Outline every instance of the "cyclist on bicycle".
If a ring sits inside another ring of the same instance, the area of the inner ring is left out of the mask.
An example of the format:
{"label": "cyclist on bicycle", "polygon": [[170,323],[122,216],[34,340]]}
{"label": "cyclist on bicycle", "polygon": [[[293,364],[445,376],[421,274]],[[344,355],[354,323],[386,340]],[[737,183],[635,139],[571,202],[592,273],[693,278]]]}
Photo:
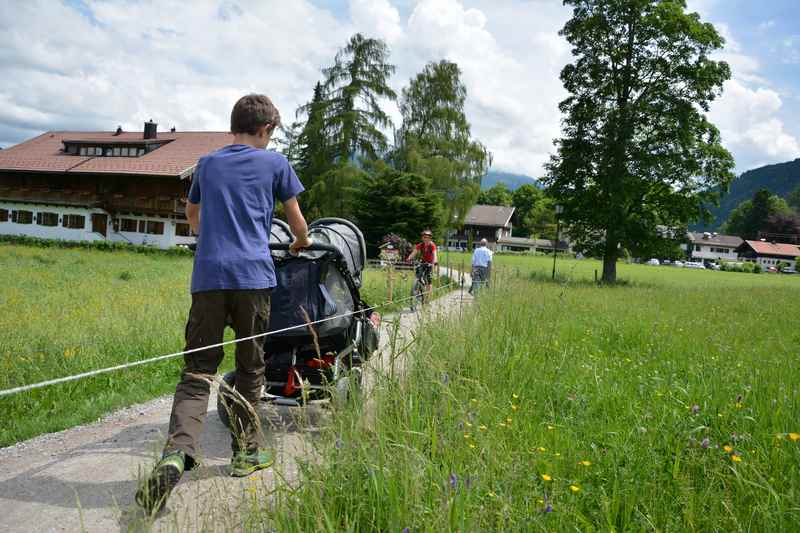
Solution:
{"label": "cyclist on bicycle", "polygon": [[437,248],[432,239],[432,232],[426,229],[422,233],[422,242],[417,244],[411,254],[408,256],[407,261],[412,261],[420,256],[420,268],[416,269],[416,275],[426,288],[427,300],[429,300],[432,292],[432,272],[433,266],[438,264]]}

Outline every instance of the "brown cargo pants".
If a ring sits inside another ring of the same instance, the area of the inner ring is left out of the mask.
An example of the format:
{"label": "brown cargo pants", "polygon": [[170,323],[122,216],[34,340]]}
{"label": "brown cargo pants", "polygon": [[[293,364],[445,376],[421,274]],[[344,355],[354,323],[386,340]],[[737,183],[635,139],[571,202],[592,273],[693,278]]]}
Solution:
{"label": "brown cargo pants", "polygon": [[[265,333],[268,329],[271,289],[254,290],[223,290],[192,293],[192,303],[186,328],[186,351],[223,342],[223,334],[229,318],[237,339]],[[224,356],[223,347],[216,347],[184,355],[185,365],[175,392],[165,452],[181,450],[190,458],[189,462],[194,463],[199,453],[199,439],[207,413],[210,384],[202,379],[197,379],[197,375],[214,376]],[[263,346],[264,337],[235,344],[236,374],[236,390],[255,408],[259,400],[265,378],[265,366]],[[233,453],[244,447],[248,451],[264,445],[263,438],[246,407],[231,402],[233,414],[231,419]]]}

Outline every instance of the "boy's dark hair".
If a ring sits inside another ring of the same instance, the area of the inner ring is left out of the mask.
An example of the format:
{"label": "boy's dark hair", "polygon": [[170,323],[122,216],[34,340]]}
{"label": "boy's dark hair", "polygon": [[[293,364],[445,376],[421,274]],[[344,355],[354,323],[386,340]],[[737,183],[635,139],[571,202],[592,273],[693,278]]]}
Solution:
{"label": "boy's dark hair", "polygon": [[231,132],[235,134],[240,133],[255,135],[259,127],[266,125],[270,125],[269,132],[273,131],[281,125],[280,114],[268,96],[257,94],[249,94],[239,99],[232,109],[231,116]]}

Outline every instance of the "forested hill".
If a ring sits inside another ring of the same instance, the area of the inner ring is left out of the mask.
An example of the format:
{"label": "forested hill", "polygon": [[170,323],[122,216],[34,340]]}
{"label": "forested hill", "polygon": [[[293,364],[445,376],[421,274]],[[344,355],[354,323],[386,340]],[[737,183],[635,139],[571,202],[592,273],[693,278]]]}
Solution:
{"label": "forested hill", "polygon": [[800,158],[793,161],[765,166],[744,172],[732,182],[729,193],[721,198],[719,207],[710,209],[715,219],[708,225],[699,224],[691,227],[696,230],[717,230],[727,219],[731,211],[743,201],[752,199],[754,193],[761,189],[765,189],[784,198],[794,189],[800,186]]}
{"label": "forested hill", "polygon": [[541,185],[536,179],[526,175],[517,174],[495,171],[489,171],[483,178],[481,184],[481,189],[486,190],[501,182],[505,184],[509,190],[513,191],[523,185],[530,184],[535,185],[541,189]]}

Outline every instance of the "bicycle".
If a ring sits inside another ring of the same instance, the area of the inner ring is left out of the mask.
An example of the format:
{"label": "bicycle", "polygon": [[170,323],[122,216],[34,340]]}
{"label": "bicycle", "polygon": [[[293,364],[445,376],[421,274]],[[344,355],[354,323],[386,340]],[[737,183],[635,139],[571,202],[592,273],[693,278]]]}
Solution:
{"label": "bicycle", "polygon": [[427,301],[428,288],[432,283],[432,272],[433,266],[431,263],[419,262],[414,262],[415,278],[411,291],[411,310],[415,311],[418,304],[423,306]]}

